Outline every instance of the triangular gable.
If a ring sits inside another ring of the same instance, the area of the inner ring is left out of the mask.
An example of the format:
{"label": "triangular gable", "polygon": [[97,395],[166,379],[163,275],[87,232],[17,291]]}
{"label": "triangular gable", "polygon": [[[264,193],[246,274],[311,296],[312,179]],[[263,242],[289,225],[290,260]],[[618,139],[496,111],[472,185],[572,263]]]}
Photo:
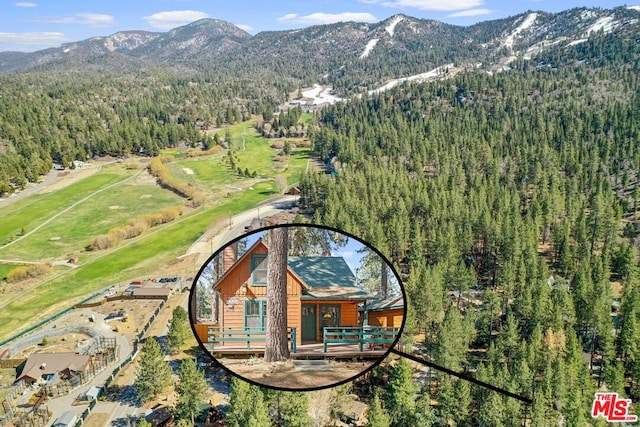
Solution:
{"label": "triangular gable", "polygon": [[[214,285],[213,289],[216,291],[226,278],[227,276],[231,274],[233,270],[239,266],[243,260],[244,260],[254,252],[257,248],[261,247],[265,248],[268,254],[269,249],[265,242],[260,238],[239,258],[234,263],[218,280]],[[286,271],[293,276],[301,285],[303,289],[309,289],[308,285],[288,266]]]}

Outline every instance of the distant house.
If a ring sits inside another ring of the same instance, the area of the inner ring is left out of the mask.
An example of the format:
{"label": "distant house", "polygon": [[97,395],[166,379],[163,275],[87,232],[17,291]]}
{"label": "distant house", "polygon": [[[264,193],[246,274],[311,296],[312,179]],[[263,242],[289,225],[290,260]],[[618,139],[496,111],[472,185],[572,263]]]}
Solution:
{"label": "distant house", "polygon": [[100,395],[101,389],[100,387],[95,386],[91,386],[87,391],[85,394],[85,399],[86,401],[90,401],[97,400]]}
{"label": "distant house", "polygon": [[130,292],[134,299],[160,299],[167,300],[171,294],[172,289],[165,287],[160,288],[156,287],[146,287],[144,288],[135,288]]}
{"label": "distant house", "polygon": [[301,194],[301,190],[300,189],[297,185],[294,185],[289,187],[285,190],[285,194],[290,195],[299,195]]}
{"label": "distant house", "polygon": [[57,418],[50,427],[74,427],[78,420],[78,417],[76,413],[72,411],[66,411]]}
{"label": "distant house", "polygon": [[86,372],[90,366],[91,356],[87,355],[82,355],[70,352],[64,352],[60,353],[34,353],[26,360],[24,368],[17,380],[23,380],[28,384],[32,384],[48,377],[58,375],[62,378],[73,376]]}
{"label": "distant house", "polygon": [[[323,342],[323,327],[358,326],[358,305],[373,297],[357,285],[355,277],[343,257],[299,257],[289,256],[288,260],[287,277],[287,326],[297,330],[297,343],[308,342]],[[222,275],[213,287],[218,300],[216,317],[222,330],[265,329],[266,325],[267,302],[266,298],[267,280],[267,258],[269,250],[266,243],[259,239],[237,260],[228,254],[224,263],[225,252],[221,254],[223,261]]]}
{"label": "distant house", "polygon": [[174,425],[174,418],[171,412],[167,407],[161,405],[157,405],[153,408],[153,412],[145,417],[146,421],[148,421],[152,426],[157,427],[161,427],[170,426]]}

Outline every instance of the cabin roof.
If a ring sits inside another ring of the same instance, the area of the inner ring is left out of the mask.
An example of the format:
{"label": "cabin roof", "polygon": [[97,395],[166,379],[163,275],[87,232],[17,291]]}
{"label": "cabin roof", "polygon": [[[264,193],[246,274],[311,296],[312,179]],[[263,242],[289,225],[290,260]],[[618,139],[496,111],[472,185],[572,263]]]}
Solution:
{"label": "cabin roof", "polygon": [[396,296],[390,296],[385,299],[372,301],[371,303],[367,304],[366,311],[378,311],[395,309],[404,308],[404,299],[402,295]]}
{"label": "cabin roof", "polygon": [[293,257],[288,257],[288,263],[289,269],[295,273],[310,289],[300,298],[305,300],[314,299],[345,299],[350,300],[357,299],[361,300],[374,298],[361,287],[356,286],[356,278],[343,257],[323,257],[319,256],[309,257]]}
{"label": "cabin roof", "polygon": [[[334,257],[312,256],[307,257],[289,256],[287,260],[289,273],[300,280],[303,290],[302,300],[358,300],[375,299],[372,295],[356,285],[356,278],[343,257]],[[268,247],[262,239],[258,239],[222,276],[216,283],[214,289],[219,288],[229,274],[236,267],[259,246],[264,246],[268,252]]]}

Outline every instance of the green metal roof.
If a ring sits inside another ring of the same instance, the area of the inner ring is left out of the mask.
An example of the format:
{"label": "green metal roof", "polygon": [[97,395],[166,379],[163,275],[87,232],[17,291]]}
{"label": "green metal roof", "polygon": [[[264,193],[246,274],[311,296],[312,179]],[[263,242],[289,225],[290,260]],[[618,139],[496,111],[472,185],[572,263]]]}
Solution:
{"label": "green metal roof", "polygon": [[396,296],[391,296],[383,300],[376,300],[372,302],[367,304],[367,311],[376,311],[394,309],[400,308],[404,308],[404,299],[402,295]]}
{"label": "green metal roof", "polygon": [[361,288],[356,286],[356,278],[343,257],[293,257],[288,257],[288,266],[309,288],[307,292],[300,299],[336,299],[355,300],[372,299],[374,297]]}

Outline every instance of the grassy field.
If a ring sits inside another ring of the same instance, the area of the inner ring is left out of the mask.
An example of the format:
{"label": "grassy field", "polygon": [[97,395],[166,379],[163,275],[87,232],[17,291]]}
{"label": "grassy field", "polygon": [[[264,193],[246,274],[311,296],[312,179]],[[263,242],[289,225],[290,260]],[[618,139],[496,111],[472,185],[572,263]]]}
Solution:
{"label": "grassy field", "polygon": [[5,248],[0,250],[0,258],[31,260],[35,261],[76,254],[89,244],[95,236],[105,233],[117,226],[123,225],[130,219],[148,213],[156,212],[167,206],[184,205],[184,199],[167,190],[162,189],[155,185],[147,184],[141,185],[131,181],[126,181],[97,196],[90,198],[74,207],[27,237]]}
{"label": "grassy field", "polygon": [[[287,140],[297,143],[300,138],[268,139],[260,136],[254,128],[254,121],[248,121],[230,127],[229,131],[231,135],[231,148],[236,150],[238,159],[237,167],[250,172],[256,171],[259,177],[273,178],[277,175],[284,175],[288,183],[292,184],[299,181],[306,168],[310,152],[308,148],[298,148],[288,157],[288,163],[285,167],[273,160],[281,151],[270,147],[274,142],[283,143]],[[210,188],[222,185],[228,185],[240,182],[247,179],[237,175],[236,171],[231,171],[224,152],[215,155],[195,158],[183,158],[173,163],[167,164],[173,176],[184,181]],[[227,130],[219,130],[215,132],[224,135]]]}
{"label": "grassy field", "polygon": [[228,164],[223,162],[223,154],[217,154],[212,156],[183,159],[173,163],[166,164],[174,177],[183,181],[211,188],[221,185],[234,183],[242,178],[230,173],[230,169]]}
{"label": "grassy field", "polygon": [[6,279],[8,272],[18,267],[19,267],[19,265],[13,264],[0,264],[0,282]]}
{"label": "grassy field", "polygon": [[[49,194],[31,196],[0,211],[0,244],[20,233],[23,228],[28,232],[82,199],[108,186],[112,187],[78,204],[22,240],[0,250],[0,258],[21,258],[29,260],[52,258],[64,259],[71,253],[80,256],[81,261],[76,269],[60,270],[58,276],[48,280],[0,309],[0,338],[4,338],[41,320],[109,285],[138,277],[157,273],[159,267],[173,261],[184,253],[208,228],[231,215],[245,211],[277,193],[273,177],[283,174],[289,183],[297,182],[307,163],[308,149],[299,148],[290,156],[285,170],[277,169],[284,166],[273,161],[280,151],[270,147],[273,141],[260,137],[253,128],[253,122],[244,122],[230,128],[233,146],[238,147],[238,166],[257,172],[265,180],[261,181],[238,176],[224,160],[225,152],[199,157],[184,157],[179,150],[169,153],[176,156],[177,160],[167,165],[174,177],[202,188],[210,197],[205,205],[184,215],[174,222],[149,230],[139,238],[126,241],[113,250],[78,253],[94,237],[124,223],[130,218],[149,212],[155,212],[168,205],[183,204],[184,200],[154,185],[153,180],[140,179],[145,172],[138,170],[126,170],[123,165],[109,165],[97,174]],[[229,191],[229,185],[244,184],[235,186],[234,191]],[[0,266],[0,275],[5,274],[4,266]]]}
{"label": "grassy field", "polygon": [[312,123],[313,119],[313,115],[309,113],[303,113],[301,117],[301,121],[306,125],[310,125]]}
{"label": "grassy field", "polygon": [[201,236],[202,232],[229,215],[247,210],[275,193],[272,182],[257,184],[252,190],[234,194],[222,200],[220,205],[198,210],[174,223],[163,226],[121,247],[46,283],[0,310],[0,338],[4,338],[72,304],[87,295],[114,283],[130,278],[152,273],[157,270],[158,265],[168,262],[185,253],[186,249]]}
{"label": "grassy field", "polygon": [[21,234],[23,227],[27,232],[76,202],[109,185],[125,179],[133,174],[133,171],[127,171],[122,168],[118,170],[111,167],[98,174],[86,178],[61,190],[45,194],[34,195],[6,207],[0,210],[0,244],[4,244],[11,238]]}
{"label": "grassy field", "polygon": [[300,181],[301,178],[307,167],[308,160],[311,154],[311,150],[304,148],[298,148],[290,155],[289,160],[288,166],[286,172],[287,180],[288,184],[292,184]]}

